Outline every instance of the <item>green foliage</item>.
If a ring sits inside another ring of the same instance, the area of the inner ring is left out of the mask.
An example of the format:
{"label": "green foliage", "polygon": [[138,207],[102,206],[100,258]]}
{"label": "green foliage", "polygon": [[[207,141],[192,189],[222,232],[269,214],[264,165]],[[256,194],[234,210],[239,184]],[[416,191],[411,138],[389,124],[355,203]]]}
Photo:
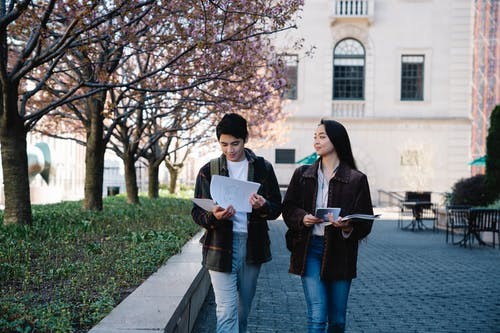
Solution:
{"label": "green foliage", "polygon": [[497,200],[486,207],[486,208],[491,209],[500,209],[500,199]]}
{"label": "green foliage", "polygon": [[175,197],[186,198],[186,199],[194,197],[194,187],[183,184],[181,184],[179,188],[179,189],[178,193],[172,194],[168,191],[168,186],[165,187],[161,186],[159,192],[160,196],[171,197]]}
{"label": "green foliage", "polygon": [[486,184],[486,179],[485,175],[477,175],[469,178],[465,178],[460,180],[454,184],[450,198],[450,204],[455,205],[460,205],[483,206],[487,205],[490,201],[488,196]]}
{"label": "green foliage", "polygon": [[141,205],[128,205],[124,196],[106,197],[103,212],[83,211],[80,202],[66,202],[58,204],[33,206],[33,226],[18,225],[0,226],[0,332],[70,332],[87,330],[98,322],[118,303],[146,278],[158,269],[168,258],[176,253],[199,229],[190,216],[191,204],[189,200],[175,198],[141,199]]}
{"label": "green foliage", "polygon": [[489,191],[489,195],[492,200],[500,198],[500,105],[497,105],[490,115],[490,125],[486,142],[487,157],[486,160],[486,183]]}

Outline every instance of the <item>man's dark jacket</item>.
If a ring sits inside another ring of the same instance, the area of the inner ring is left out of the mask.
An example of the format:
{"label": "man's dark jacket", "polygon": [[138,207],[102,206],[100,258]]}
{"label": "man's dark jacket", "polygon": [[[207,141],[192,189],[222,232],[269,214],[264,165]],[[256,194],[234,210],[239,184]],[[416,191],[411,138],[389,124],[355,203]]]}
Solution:
{"label": "man's dark jacket", "polygon": [[[312,227],[306,227],[302,222],[305,215],[315,213],[318,184],[318,178],[317,174],[320,159],[312,165],[297,168],[288,187],[283,203],[283,218],[289,229],[287,233],[287,245],[291,252],[289,272],[294,274],[303,275],[305,271],[305,266],[308,246],[312,233]],[[358,246],[358,242],[370,233],[373,221],[355,219],[350,221],[354,229],[348,238],[343,237],[341,229],[330,226],[325,226],[325,249],[321,269],[321,278],[326,281],[351,279],[356,277],[356,270]],[[340,217],[356,213],[373,214],[367,177],[362,173],[341,162],[335,176],[330,180],[328,195],[328,207],[341,207]]]}
{"label": "man's dark jacket", "polygon": [[[247,253],[246,262],[252,264],[260,264],[271,260],[270,242],[267,221],[276,219],[281,214],[281,195],[276,177],[271,164],[262,157],[257,157],[250,149],[245,149],[246,157],[249,163],[248,172],[248,180],[262,184],[257,192],[267,200],[264,206],[247,214],[248,218],[248,226]],[[212,213],[204,210],[194,204],[192,211],[193,220],[207,230],[202,238],[203,248],[203,256],[202,263],[207,269],[224,272],[230,272],[232,268],[232,262],[233,222],[229,220],[216,220]],[[210,198],[210,183],[211,179],[210,162],[201,168],[197,177],[194,197],[199,198]],[[228,177],[227,159],[223,154],[219,158],[219,175]]]}

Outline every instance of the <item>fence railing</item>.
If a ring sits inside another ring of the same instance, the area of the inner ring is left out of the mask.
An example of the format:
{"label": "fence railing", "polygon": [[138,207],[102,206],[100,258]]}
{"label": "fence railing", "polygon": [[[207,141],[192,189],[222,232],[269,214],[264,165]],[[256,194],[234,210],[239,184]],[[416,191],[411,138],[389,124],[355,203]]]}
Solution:
{"label": "fence railing", "polygon": [[381,206],[400,206],[401,202],[404,201],[404,194],[399,193],[401,192],[387,191],[379,189],[378,192],[378,205]]}
{"label": "fence railing", "polygon": [[360,18],[364,17],[369,18],[373,17],[374,5],[374,0],[334,0],[334,17],[337,18],[347,17],[352,18]]}
{"label": "fence railing", "polygon": [[349,118],[361,118],[365,116],[365,101],[332,101],[332,117]]}

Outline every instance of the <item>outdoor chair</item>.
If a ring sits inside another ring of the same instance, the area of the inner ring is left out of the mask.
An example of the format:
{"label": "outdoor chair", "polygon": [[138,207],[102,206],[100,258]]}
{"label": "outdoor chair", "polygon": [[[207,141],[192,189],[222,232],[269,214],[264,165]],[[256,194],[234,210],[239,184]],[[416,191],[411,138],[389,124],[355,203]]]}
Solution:
{"label": "outdoor chair", "polygon": [[404,200],[400,202],[400,207],[398,221],[398,228],[402,228],[404,224],[404,221],[409,219],[413,219],[413,211],[412,207],[409,206],[404,204]]}
{"label": "outdoor chair", "polygon": [[418,218],[420,219],[420,223],[424,225],[425,225],[425,222],[431,222],[432,224],[432,230],[435,231],[436,227],[438,214],[437,213],[437,205],[432,203],[430,203],[426,205],[421,205],[421,211],[420,209]]}
{"label": "outdoor chair", "polygon": [[[432,224],[432,229],[434,232],[436,227],[437,221],[437,206],[431,202],[419,201],[412,201],[408,202],[403,202],[400,212],[400,217],[398,223],[402,230],[425,230],[429,229],[426,224],[430,221]],[[403,225],[406,216],[411,216],[410,222],[406,225]]]}
{"label": "outdoor chair", "polygon": [[[470,206],[466,205],[447,205],[446,208],[446,243],[448,243],[449,232],[451,235],[451,240],[452,244],[464,244],[466,237],[468,225],[469,216],[469,212]],[[455,230],[461,231],[462,236],[459,242],[454,242]]]}
{"label": "outdoor chair", "polygon": [[470,248],[475,237],[477,239],[480,245],[488,245],[481,237],[481,233],[488,232],[492,232],[492,243],[491,245],[494,249],[496,245],[495,239],[498,238],[500,243],[500,237],[498,224],[500,223],[500,209],[471,209],[469,216],[469,224],[467,237]]}
{"label": "outdoor chair", "polygon": [[412,204],[416,202],[430,202],[431,198],[431,192],[424,192],[406,191],[404,201],[400,201],[400,206],[398,222],[398,227],[404,230],[404,221],[410,219],[410,220],[415,219],[415,209]]}

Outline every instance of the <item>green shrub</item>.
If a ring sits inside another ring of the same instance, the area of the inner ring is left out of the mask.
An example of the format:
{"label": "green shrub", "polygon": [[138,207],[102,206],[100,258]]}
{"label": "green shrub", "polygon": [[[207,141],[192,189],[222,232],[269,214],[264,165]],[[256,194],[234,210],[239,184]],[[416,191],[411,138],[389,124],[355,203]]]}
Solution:
{"label": "green shrub", "polygon": [[58,204],[33,206],[33,226],[0,226],[0,332],[71,332],[86,331],[100,320],[117,304],[183,246],[199,229],[190,218],[191,201],[175,198],[141,199],[141,205],[128,205],[124,196],[106,197],[103,212],[84,211],[81,207],[81,202],[66,202]]}
{"label": "green shrub", "polygon": [[497,200],[489,205],[488,204],[487,208],[492,209],[500,209],[500,199]]}
{"label": "green shrub", "polygon": [[454,184],[450,198],[450,204],[455,205],[485,206],[490,202],[486,185],[486,179],[485,175],[477,175],[472,177],[459,180],[458,182]]}
{"label": "green shrub", "polygon": [[486,183],[488,187],[489,197],[493,200],[500,198],[500,105],[497,105],[490,115],[490,125],[486,142],[487,157],[486,160]]}

